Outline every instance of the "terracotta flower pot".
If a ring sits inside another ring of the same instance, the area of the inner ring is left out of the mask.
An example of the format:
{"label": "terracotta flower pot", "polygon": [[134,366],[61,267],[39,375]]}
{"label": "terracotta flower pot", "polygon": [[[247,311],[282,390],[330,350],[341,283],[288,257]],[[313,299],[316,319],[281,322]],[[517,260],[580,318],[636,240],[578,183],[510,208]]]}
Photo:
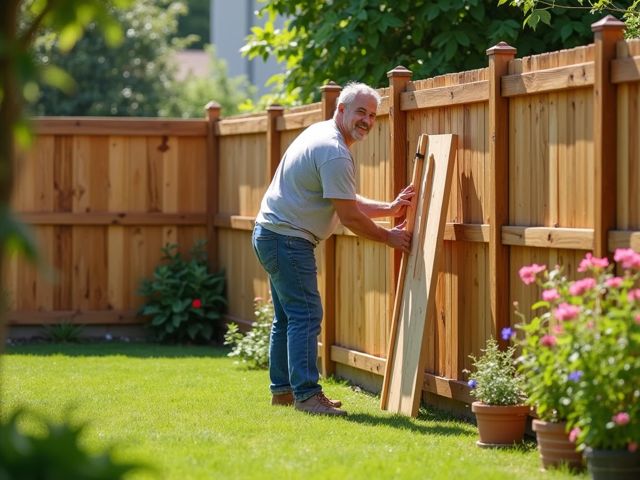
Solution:
{"label": "terracotta flower pot", "polygon": [[522,441],[525,432],[526,420],[530,410],[530,406],[520,405],[506,406],[488,405],[481,402],[472,402],[472,410],[476,416],[480,440],[476,444],[481,447],[496,447],[512,445]]}
{"label": "terracotta flower pot", "polygon": [[537,419],[533,419],[532,428],[536,433],[538,446],[542,463],[544,469],[556,467],[566,463],[570,468],[578,470],[583,468],[583,455],[575,450],[575,444],[570,442],[568,434],[565,430],[566,426],[566,422],[549,422]]}
{"label": "terracotta flower pot", "polygon": [[625,450],[595,450],[588,447],[585,451],[585,457],[587,462],[588,470],[593,480],[635,480],[640,478],[640,451],[632,452]]}

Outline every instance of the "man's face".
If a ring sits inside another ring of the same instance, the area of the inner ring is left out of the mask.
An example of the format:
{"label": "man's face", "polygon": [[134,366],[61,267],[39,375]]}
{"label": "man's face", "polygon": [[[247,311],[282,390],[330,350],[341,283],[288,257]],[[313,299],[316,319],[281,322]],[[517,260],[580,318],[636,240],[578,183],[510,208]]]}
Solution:
{"label": "man's face", "polygon": [[345,133],[348,138],[345,139],[348,144],[364,139],[375,123],[377,107],[377,102],[375,98],[364,94],[358,94],[354,100],[350,105],[344,105],[342,120],[343,133]]}

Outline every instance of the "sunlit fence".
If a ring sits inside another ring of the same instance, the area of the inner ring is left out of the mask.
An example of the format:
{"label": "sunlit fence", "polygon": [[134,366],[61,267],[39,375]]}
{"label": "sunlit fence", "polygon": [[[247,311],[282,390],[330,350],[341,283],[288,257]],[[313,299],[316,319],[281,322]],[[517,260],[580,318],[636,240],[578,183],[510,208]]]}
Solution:
{"label": "sunlit fence", "polygon": [[[587,250],[603,256],[620,247],[640,248],[640,144],[640,41],[623,41],[621,26],[606,21],[595,25],[593,45],[517,59],[512,48],[502,43],[488,50],[488,68],[414,81],[409,71],[399,66],[389,72],[389,86],[379,90],[383,98],[375,128],[364,141],[354,146],[359,192],[365,196],[389,200],[411,179],[411,160],[420,134],[457,133],[458,149],[436,297],[436,316],[428,322],[425,392],[469,402],[462,370],[470,367],[469,353],[478,353],[487,338],[513,322],[512,301],[530,305],[536,293],[522,287],[516,271],[528,263],[561,264],[572,272]],[[37,271],[22,260],[11,260],[4,275],[9,289],[11,323],[25,325],[70,321],[86,324],[138,323],[135,311],[142,301],[135,293],[141,277],[149,275],[160,259],[160,246],[173,241],[187,249],[197,238],[208,238],[212,267],[226,269],[229,319],[246,324],[253,320],[253,297],[268,297],[267,282],[250,246],[250,234],[261,198],[286,147],[307,125],[331,116],[340,87],[330,84],[322,88],[322,102],[288,110],[275,106],[258,115],[220,118],[218,106],[210,105],[203,120],[36,119],[37,145],[20,163],[20,176],[12,206],[34,227],[51,272]],[[343,228],[317,248],[320,286],[325,309],[320,351],[323,370],[375,385],[384,369],[399,256],[383,245],[357,237]]]}

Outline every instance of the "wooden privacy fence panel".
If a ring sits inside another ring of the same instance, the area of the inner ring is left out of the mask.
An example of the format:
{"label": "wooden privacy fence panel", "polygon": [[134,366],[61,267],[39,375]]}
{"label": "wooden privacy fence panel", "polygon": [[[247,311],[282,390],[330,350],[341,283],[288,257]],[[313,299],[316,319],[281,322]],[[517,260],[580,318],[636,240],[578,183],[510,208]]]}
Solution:
{"label": "wooden privacy fence panel", "polygon": [[[470,367],[469,353],[478,354],[489,336],[499,336],[500,329],[516,321],[511,302],[518,301],[525,312],[538,295],[534,288],[523,286],[517,274],[520,266],[531,263],[562,264],[570,274],[588,250],[600,255],[628,245],[640,251],[640,201],[636,193],[640,179],[640,41],[623,41],[621,23],[609,18],[595,24],[593,45],[517,59],[512,48],[502,43],[488,50],[488,68],[412,81],[411,72],[400,66],[389,72],[389,87],[378,90],[383,97],[374,131],[354,147],[359,193],[388,201],[410,180],[412,165],[408,162],[420,134],[454,133],[458,136],[457,158],[450,195],[436,295],[436,315],[428,333],[424,391],[464,401],[470,401],[462,370]],[[208,106],[208,120],[42,119],[35,122],[41,136],[23,166],[13,205],[36,230],[43,253],[57,273],[57,283],[18,260],[12,260],[4,274],[10,293],[12,323],[58,322],[67,316],[80,323],[115,323],[135,320],[132,313],[139,303],[134,287],[159,262],[159,247],[169,240],[188,247],[196,237],[209,237],[213,264],[226,270],[229,303],[228,318],[248,324],[253,320],[253,297],[269,297],[267,280],[252,251],[250,236],[259,203],[286,148],[306,126],[331,116],[340,87],[330,84],[322,88],[322,102],[289,109],[273,106],[261,114],[219,119],[219,105]],[[341,228],[317,249],[319,284],[325,310],[320,352],[323,372],[381,383],[400,256],[383,245],[359,238]],[[393,219],[380,219],[388,227]]]}
{"label": "wooden privacy fence panel", "polygon": [[190,246],[197,239],[205,239],[206,184],[206,125],[204,121],[188,122],[126,121],[87,119],[74,121],[62,119],[35,120],[35,128],[39,134],[35,148],[20,161],[13,206],[34,228],[43,258],[51,271],[39,272],[22,259],[11,258],[4,274],[10,309],[9,319],[12,323],[27,324],[56,323],[72,320],[78,323],[137,323],[134,313],[142,301],[136,293],[140,280],[150,274],[161,258],[160,248],[167,242]]}

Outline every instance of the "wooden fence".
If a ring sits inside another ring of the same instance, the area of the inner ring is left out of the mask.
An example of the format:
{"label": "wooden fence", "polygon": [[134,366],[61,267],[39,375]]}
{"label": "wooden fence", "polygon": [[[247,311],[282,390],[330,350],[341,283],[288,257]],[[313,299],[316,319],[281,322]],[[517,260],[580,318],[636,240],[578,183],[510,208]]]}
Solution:
{"label": "wooden fence", "polygon": [[[488,50],[488,68],[412,82],[410,72],[400,66],[389,72],[389,88],[379,89],[383,98],[374,130],[353,148],[360,194],[388,201],[411,179],[412,165],[408,164],[420,134],[454,133],[458,135],[457,162],[450,199],[436,300],[436,317],[429,324],[424,392],[470,402],[462,370],[470,367],[469,353],[478,353],[486,339],[517,320],[512,313],[513,300],[529,306],[539,293],[519,282],[518,269],[528,263],[561,264],[572,272],[587,250],[603,256],[622,246],[640,250],[640,197],[636,194],[640,178],[640,40],[624,41],[621,23],[609,18],[594,24],[594,44],[515,60],[515,50],[503,43]],[[134,291],[141,276],[148,275],[159,260],[159,247],[169,240],[187,247],[198,237],[208,237],[213,266],[226,269],[230,319],[245,323],[252,321],[254,296],[268,297],[267,280],[253,254],[249,238],[261,198],[286,147],[309,124],[330,117],[340,88],[331,84],[322,88],[322,102],[288,110],[275,106],[261,114],[221,119],[217,105],[209,105],[208,117],[200,121],[153,121],[114,119],[37,119],[38,144],[25,162],[13,205],[37,230],[43,251],[55,269],[56,284],[15,259],[5,273],[12,296],[10,319],[13,324],[49,323],[72,317],[78,323],[138,322],[133,313],[140,302]],[[325,310],[320,352],[323,371],[371,384],[379,381],[384,368],[399,256],[380,244],[360,238],[343,228],[317,248],[320,284]]]}

